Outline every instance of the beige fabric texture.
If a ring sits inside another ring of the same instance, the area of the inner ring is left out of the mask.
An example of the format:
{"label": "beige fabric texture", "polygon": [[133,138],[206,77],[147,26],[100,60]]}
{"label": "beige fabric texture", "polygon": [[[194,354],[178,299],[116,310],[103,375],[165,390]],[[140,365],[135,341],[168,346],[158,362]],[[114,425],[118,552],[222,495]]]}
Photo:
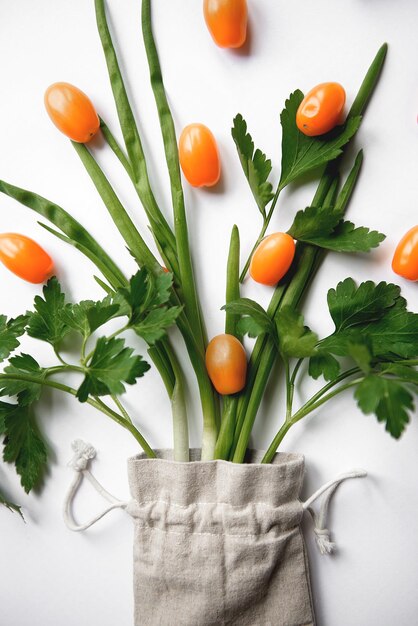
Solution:
{"label": "beige fabric texture", "polygon": [[314,626],[314,619],[305,546],[299,525],[303,512],[299,497],[304,471],[304,458],[299,454],[277,453],[271,465],[260,464],[262,452],[250,452],[246,464],[235,464],[223,461],[198,462],[200,451],[192,450],[191,463],[173,462],[170,450],[158,450],[158,459],[147,459],[140,455],[128,460],[129,483],[133,499],[127,508],[134,520],[134,572],[135,626]]}

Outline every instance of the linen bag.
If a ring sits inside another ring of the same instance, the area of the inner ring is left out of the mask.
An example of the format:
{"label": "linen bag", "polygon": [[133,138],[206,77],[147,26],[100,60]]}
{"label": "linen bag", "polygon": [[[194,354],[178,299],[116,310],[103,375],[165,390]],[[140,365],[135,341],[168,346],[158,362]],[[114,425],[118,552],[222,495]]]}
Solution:
{"label": "linen bag", "polygon": [[[80,441],[73,443],[75,455],[70,465],[77,471],[64,505],[64,519],[71,530],[85,530],[113,508],[122,507],[132,516],[134,523],[134,574],[135,626],[314,626],[315,621],[311,593],[307,556],[300,525],[303,513],[318,496],[328,490],[320,517],[315,516],[317,540],[322,553],[331,552],[334,547],[324,526],[329,500],[338,484],[347,478],[366,475],[363,471],[349,473],[325,485],[304,504],[299,500],[304,474],[304,458],[301,454],[277,453],[271,464],[261,464],[262,452],[250,451],[243,465],[219,460],[200,462],[200,450],[191,450],[191,463],[174,462],[171,450],[156,450],[157,459],[150,459],[141,454],[128,460],[128,475],[132,499],[126,503],[113,497],[96,480],[86,467],[95,454],[93,447]],[[110,503],[109,507],[84,525],[77,525],[72,518],[71,502],[84,475]]]}

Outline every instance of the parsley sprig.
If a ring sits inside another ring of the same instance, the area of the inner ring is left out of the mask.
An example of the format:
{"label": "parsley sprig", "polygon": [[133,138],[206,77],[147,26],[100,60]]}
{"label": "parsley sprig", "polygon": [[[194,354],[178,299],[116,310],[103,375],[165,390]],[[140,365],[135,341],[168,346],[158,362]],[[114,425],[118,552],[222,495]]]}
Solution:
{"label": "parsley sprig", "polygon": [[[290,307],[283,307],[273,318],[256,303],[248,299],[243,298],[227,304],[225,308],[232,313],[243,316],[239,324],[239,329],[253,337],[264,335],[269,335],[275,344],[285,366],[287,392],[286,413],[285,420],[265,455],[262,462],[270,462],[283,438],[291,427],[325,403],[348,389],[354,389],[354,396],[358,406],[366,414],[374,414],[393,438],[399,438],[405,429],[414,410],[414,395],[418,394],[418,314],[409,311],[398,286],[384,282],[377,284],[371,281],[364,282],[357,286],[352,278],[347,278],[328,292],[328,309],[336,328],[330,336],[321,339],[304,324],[303,315]],[[294,412],[293,407],[294,390],[304,359],[309,359],[309,374],[316,379],[322,375],[328,382],[303,405]],[[346,367],[342,372],[341,359]]]}
{"label": "parsley sprig", "polygon": [[[247,274],[252,254],[264,236],[269,225],[281,192],[289,184],[301,178],[314,169],[321,167],[334,160],[342,154],[342,149],[356,133],[360,125],[361,116],[350,116],[345,124],[323,137],[309,137],[300,132],[296,125],[296,112],[303,99],[303,94],[299,89],[289,96],[280,117],[282,129],[282,154],[280,179],[274,193],[272,184],[268,179],[272,169],[271,162],[262,151],[258,149],[254,150],[254,143],[251,136],[247,130],[247,124],[240,113],[234,118],[231,133],[236,146],[241,164],[259,210],[263,218],[263,226],[243,269],[240,277],[241,283]],[[329,216],[327,229],[319,231],[319,235],[325,236],[330,234],[340,220],[338,216],[335,223],[330,227],[331,218]],[[305,219],[306,224],[308,216],[315,222],[315,215],[311,215],[314,209],[310,208]],[[302,219],[300,215],[293,229],[294,232]],[[293,237],[308,242],[308,238],[303,239],[292,232]],[[302,229],[302,233],[306,232],[306,225]],[[270,203],[270,207],[267,213],[266,208]]]}
{"label": "parsley sprig", "polygon": [[[4,439],[3,461],[14,464],[24,489],[28,493],[42,481],[48,462],[48,447],[36,420],[36,406],[45,388],[53,388],[75,396],[81,402],[87,402],[131,432],[148,456],[155,456],[154,452],[136,427],[118,397],[124,393],[127,385],[134,385],[149,369],[150,365],[119,336],[129,328],[145,340],[151,349],[162,338],[181,312],[181,307],[169,305],[173,276],[162,272],[156,278],[143,268],[133,276],[126,287],[121,287],[100,301],[68,302],[57,278],[53,276],[43,288],[43,296],[35,296],[33,310],[15,319],[7,320],[4,316],[0,317],[0,359],[6,363],[0,376],[0,396],[10,398],[8,402],[0,401],[0,433]],[[50,344],[57,363],[41,366],[32,355],[24,353],[11,355],[19,346],[19,338],[25,334],[33,338]],[[69,363],[63,355],[65,344],[71,340],[71,346],[79,346],[79,361]],[[71,372],[78,374],[80,379],[78,387],[73,388],[62,382],[62,375]],[[95,336],[111,319],[120,326],[109,335]],[[1,496],[0,502],[13,509],[18,509]],[[103,398],[110,398],[116,406],[116,411],[105,402]]]}

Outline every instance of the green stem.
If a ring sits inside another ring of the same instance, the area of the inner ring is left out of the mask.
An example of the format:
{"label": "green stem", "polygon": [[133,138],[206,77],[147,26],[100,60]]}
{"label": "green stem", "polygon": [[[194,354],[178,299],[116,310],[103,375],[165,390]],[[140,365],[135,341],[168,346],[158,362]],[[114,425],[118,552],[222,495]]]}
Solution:
{"label": "green stem", "polygon": [[[37,194],[9,184],[4,181],[0,181],[0,192],[6,194],[37,213],[51,222],[67,236],[62,239],[78,249],[96,265],[114,288],[121,286],[126,283],[126,278],[117,265],[98,243],[96,239],[76,220],[60,206]],[[57,235],[56,231],[49,230]]]}
{"label": "green stem", "polygon": [[351,118],[363,115],[372,95],[377,83],[383,67],[388,48],[388,44],[384,43],[380,48],[368,70],[364,79],[350,109],[347,117]]}
{"label": "green stem", "polygon": [[142,0],[142,31],[149,67],[151,84],[155,99],[162,133],[167,165],[169,173],[174,216],[175,231],[180,275],[180,280],[186,308],[186,313],[198,338],[203,349],[206,347],[206,334],[200,314],[200,309],[194,281],[190,251],[187,224],[179,162],[177,140],[173,120],[165,91],[158,54],[152,30],[151,7],[151,0]]}
{"label": "green stem", "polygon": [[[249,394],[249,398],[244,418],[242,420],[242,428],[238,434],[238,439],[235,451],[232,460],[239,463],[243,462],[251,433],[258,409],[272,368],[277,355],[277,350],[273,342],[270,338],[266,343],[254,381],[253,387],[247,390],[245,395]],[[281,298],[278,307],[285,306],[297,307],[307,285],[312,277],[314,271],[316,271],[316,261],[317,249],[313,246],[299,246],[302,251],[296,264],[296,270],[291,281]]]}
{"label": "green stem", "polygon": [[[232,229],[227,264],[226,287],[225,302],[227,304],[235,300],[239,299],[240,295],[239,280],[239,268],[240,246],[240,240],[238,227],[235,224]],[[239,320],[239,316],[228,311],[226,311],[225,318],[225,333],[233,335],[240,339],[237,335],[237,324]]]}
{"label": "green stem", "polygon": [[149,458],[156,458],[156,455],[143,436],[133,423],[127,421],[104,403],[104,402],[97,398],[93,400],[88,399],[87,402],[101,411],[127,430],[132,434]]}
{"label": "green stem", "polygon": [[[114,411],[100,400],[88,398],[86,402],[108,416],[114,421],[130,432],[138,442],[148,457],[155,459],[156,455],[145,439],[132,423],[128,422],[121,416]],[[46,379],[40,379],[29,375],[11,374],[7,374],[1,373],[0,380],[18,380],[24,382],[45,386],[56,389],[76,397],[77,390],[59,382]]]}
{"label": "green stem", "polygon": [[273,459],[277,449],[287,433],[292,426],[292,422],[290,420],[284,422],[275,437],[273,441],[269,447],[262,460],[261,463],[270,463]]}
{"label": "green stem", "polygon": [[224,400],[222,418],[220,430],[215,449],[214,458],[226,460],[229,458],[230,451],[233,440],[235,428],[238,400],[236,396],[225,396]]}
{"label": "green stem", "polygon": [[295,384],[296,378],[300,369],[300,368],[304,361],[304,358],[299,358],[293,370],[290,380],[290,383],[294,388]]}
{"label": "green stem", "polygon": [[323,396],[315,402],[310,402],[306,405],[305,405],[294,414],[291,420],[292,424],[294,424],[309,414],[334,397],[339,394],[350,388],[355,386],[359,384],[364,380],[364,376],[363,376],[338,387],[338,388]]}
{"label": "green stem", "polygon": [[359,384],[363,379],[363,377],[351,381],[341,386],[327,394],[326,392],[334,387],[343,380],[359,372],[359,368],[353,368],[342,374],[337,378],[326,385],[321,389],[292,416],[287,416],[285,421],[271,443],[261,462],[264,463],[270,463],[289,429],[307,415],[335,396],[349,388]]}
{"label": "green stem", "polygon": [[[271,352],[271,348],[275,348],[272,340],[268,335],[264,335],[257,338],[248,363],[247,374],[247,378],[245,390],[241,395],[238,401],[237,414],[237,418],[233,443],[230,453],[230,459],[232,460],[235,451],[251,398],[251,392],[254,386],[260,365],[264,363],[267,370],[273,366],[275,355],[275,351]],[[274,317],[286,289],[286,284],[280,284],[275,290],[269,305],[267,312],[270,317]]]}
{"label": "green stem", "polygon": [[131,179],[133,178],[133,174],[130,162],[125,153],[120,146],[118,142],[103,119],[99,115],[100,124],[100,128],[103,136],[107,143],[126,171]]}
{"label": "green stem", "polygon": [[160,375],[167,392],[170,398],[173,392],[175,381],[172,369],[168,367],[168,363],[158,346],[158,344],[153,345],[148,348],[148,353],[150,357],[158,371]]}
{"label": "green stem", "polygon": [[325,385],[316,393],[304,404],[302,408],[305,408],[313,404],[319,400],[325,394],[331,389],[344,380],[349,377],[359,373],[361,370],[357,367],[355,367],[342,373],[336,378]]}
{"label": "green stem", "polygon": [[[174,460],[185,462],[189,461],[189,437],[187,412],[184,387],[184,377],[178,361],[176,355],[170,351],[169,356],[175,376],[175,383],[171,397],[173,423]],[[168,351],[168,346],[165,347]]]}
{"label": "green stem", "polygon": [[251,261],[251,259],[257,247],[261,241],[264,237],[267,229],[269,225],[282,189],[278,185],[274,196],[268,213],[264,219],[263,226],[255,243],[245,264],[240,276],[240,282],[242,283],[244,280],[248,271]]}
{"label": "green stem", "polygon": [[57,358],[62,364],[64,366],[68,366],[71,364],[69,364],[63,359],[59,353],[59,352],[56,346],[53,346],[54,353]]}
{"label": "green stem", "polygon": [[[151,8],[150,0],[142,0],[142,31],[149,66],[151,86],[153,90],[159,118],[170,181],[174,218],[174,227],[177,249],[181,291],[185,306],[185,313],[201,354],[204,355],[207,342],[207,338],[195,284],[190,253],[189,241],[183,191],[181,181],[177,142],[173,120],[165,92],[158,55],[152,31]],[[204,361],[195,363],[202,402],[203,418],[202,459],[207,460],[213,458],[218,428],[218,414],[217,399],[212,389],[205,370]]]}
{"label": "green stem", "polygon": [[285,370],[286,392],[286,421],[290,418],[292,410],[292,403],[293,397],[291,381],[290,376],[290,371],[289,362],[287,358],[284,361]]}
{"label": "green stem", "polygon": [[[128,329],[129,329],[129,324],[125,324],[123,327],[117,330],[108,336],[107,339],[109,341],[115,338]],[[92,357],[94,353],[95,349],[93,349],[85,357],[84,356],[82,361],[83,365],[87,363]]]}
{"label": "green stem", "polygon": [[111,397],[113,401],[126,421],[131,422],[132,424],[132,420],[125,408],[120,401],[117,396],[113,395]]}
{"label": "green stem", "polygon": [[345,384],[326,395],[325,395],[315,403],[308,402],[289,419],[286,420],[276,435],[264,456],[261,462],[264,463],[270,463],[272,460],[280,444],[287,433],[292,426],[323,404],[337,395],[354,386],[358,385],[363,379],[363,377]]}
{"label": "green stem", "polygon": [[116,226],[127,245],[129,250],[139,265],[147,267],[151,272],[160,271],[160,265],[157,260],[151,252],[131,219],[119,199],[105,175],[87,147],[83,144],[72,142],[73,146],[80,158]]}
{"label": "green stem", "polygon": [[[215,458],[220,459],[228,459],[234,436],[236,418],[238,403],[238,395],[224,396],[222,417],[220,430],[215,449]],[[226,305],[232,301],[239,299],[240,295],[239,278],[239,265],[240,247],[239,230],[234,224],[231,235],[227,265],[226,288]],[[226,310],[225,321],[225,333],[235,336],[241,341],[242,337],[237,334],[237,325],[239,320],[239,316]]]}
{"label": "green stem", "polygon": [[[148,349],[148,352],[163,379],[171,403],[173,422],[173,436],[174,460],[179,461],[189,461],[189,441],[187,411],[184,390],[184,376],[176,356],[167,339],[164,339]],[[172,366],[169,372],[165,364],[168,362]]]}
{"label": "green stem", "polygon": [[[173,232],[163,216],[157,204],[150,185],[147,172],[137,180],[134,174],[130,163],[117,141],[104,121],[100,117],[101,129],[104,137],[112,150],[126,171],[144,208],[150,224],[155,243],[168,269],[173,272],[176,277],[179,278],[179,272],[177,259],[176,244]],[[145,158],[143,155],[145,167],[146,170]]]}
{"label": "green stem", "polygon": [[[173,233],[157,204],[150,184],[145,157],[137,124],[129,101],[110,32],[107,22],[105,4],[104,0],[95,0],[95,5],[97,26],[105,57],[111,86],[122,132],[129,159],[129,167],[125,168],[130,176],[150,222],[152,232],[157,244],[162,248],[166,248],[167,255],[172,261],[175,268],[176,256],[176,241]],[[126,159],[109,130],[105,128],[104,135],[110,139],[111,147],[123,165],[126,166]]]}

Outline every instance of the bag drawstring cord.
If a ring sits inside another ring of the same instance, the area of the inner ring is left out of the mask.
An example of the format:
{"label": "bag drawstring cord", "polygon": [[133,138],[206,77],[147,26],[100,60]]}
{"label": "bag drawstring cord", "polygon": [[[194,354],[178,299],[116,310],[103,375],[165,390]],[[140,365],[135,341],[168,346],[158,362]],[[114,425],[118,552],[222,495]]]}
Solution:
{"label": "bag drawstring cord", "polygon": [[[118,508],[124,509],[128,506],[128,502],[121,501],[109,493],[97,480],[91,473],[88,468],[89,463],[96,455],[96,449],[91,445],[79,439],[72,442],[71,446],[74,452],[73,457],[67,465],[75,470],[74,478],[71,484],[64,501],[63,512],[64,522],[69,529],[76,532],[86,530],[111,511]],[[84,477],[87,479],[101,496],[111,504],[108,507],[84,524],[77,524],[74,519],[72,512],[72,503],[75,495]]]}
{"label": "bag drawstring cord", "polygon": [[[312,517],[314,524],[314,530],[316,542],[321,555],[330,554],[335,551],[336,547],[335,543],[331,541],[330,532],[326,527],[326,520],[331,499],[339,485],[347,479],[366,477],[368,472],[362,470],[353,470],[339,476],[335,479],[326,483],[321,487],[309,498],[302,504],[303,510],[309,512]],[[327,493],[323,500],[318,515],[311,506],[323,493]]]}
{"label": "bag drawstring cord", "polygon": [[[64,522],[69,529],[76,532],[86,530],[111,511],[118,508],[127,509],[129,502],[119,500],[107,491],[91,473],[88,467],[90,462],[96,455],[96,450],[92,445],[77,439],[71,443],[74,454],[68,465],[75,470],[75,475],[64,500],[63,511]],[[314,531],[317,544],[321,554],[331,554],[336,548],[336,544],[330,540],[330,532],[326,527],[326,520],[331,499],[339,485],[346,480],[352,478],[358,478],[367,476],[367,472],[363,470],[355,470],[343,474],[319,488],[312,496],[302,503],[302,508],[311,514],[314,524]],[[76,493],[85,477],[94,488],[110,505],[84,524],[77,524],[72,513],[72,504]],[[311,505],[326,492],[318,514],[312,509]]]}

